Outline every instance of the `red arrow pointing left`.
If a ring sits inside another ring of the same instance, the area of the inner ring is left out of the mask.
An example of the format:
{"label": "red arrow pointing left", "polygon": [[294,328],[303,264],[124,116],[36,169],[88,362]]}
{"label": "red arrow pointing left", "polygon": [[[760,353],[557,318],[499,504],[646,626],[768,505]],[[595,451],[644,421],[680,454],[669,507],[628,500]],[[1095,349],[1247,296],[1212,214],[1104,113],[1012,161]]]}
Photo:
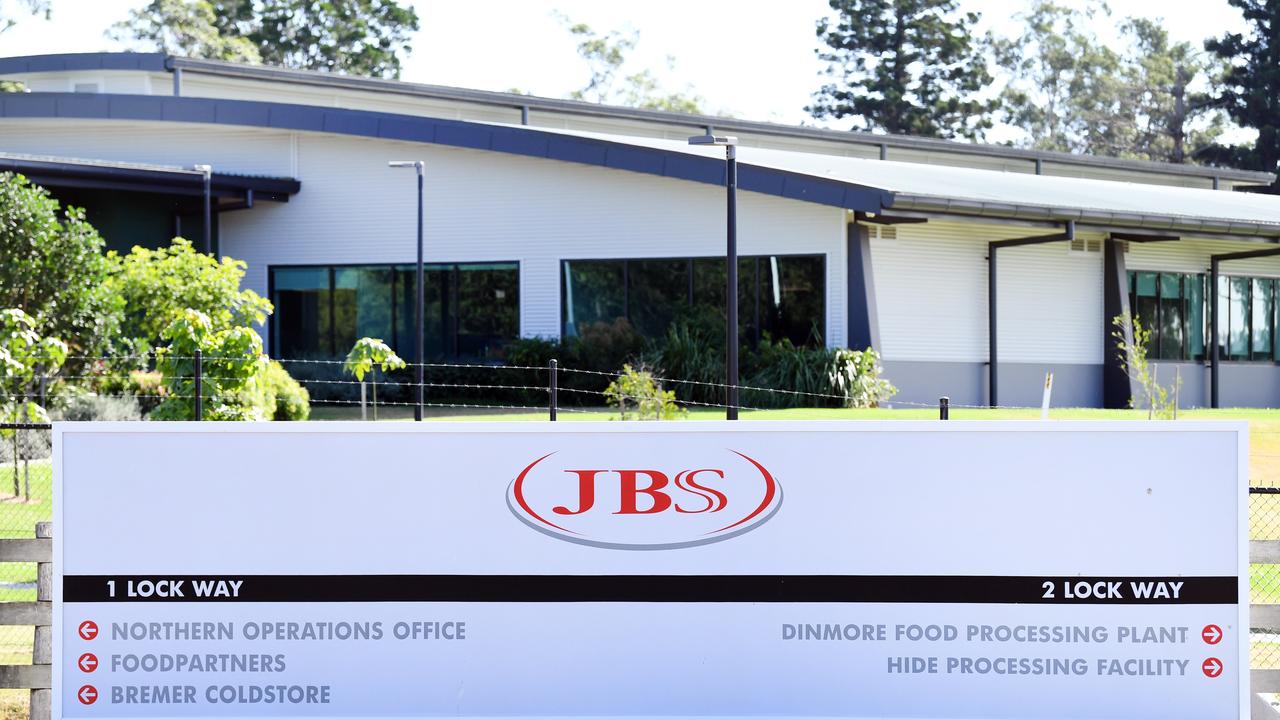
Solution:
{"label": "red arrow pointing left", "polygon": [[90,685],[84,685],[78,691],[77,696],[80,702],[85,705],[91,705],[95,703],[98,698],[98,692],[94,686]]}
{"label": "red arrow pointing left", "polygon": [[84,673],[92,673],[98,666],[99,661],[93,653],[83,653],[78,660],[78,666]]}
{"label": "red arrow pointing left", "polygon": [[94,621],[86,620],[79,625],[78,630],[79,636],[85,640],[92,640],[98,635],[98,627]]}
{"label": "red arrow pointing left", "polygon": [[1202,665],[1202,670],[1205,676],[1211,678],[1215,678],[1222,674],[1223,668],[1221,661],[1213,656],[1205,660]]}

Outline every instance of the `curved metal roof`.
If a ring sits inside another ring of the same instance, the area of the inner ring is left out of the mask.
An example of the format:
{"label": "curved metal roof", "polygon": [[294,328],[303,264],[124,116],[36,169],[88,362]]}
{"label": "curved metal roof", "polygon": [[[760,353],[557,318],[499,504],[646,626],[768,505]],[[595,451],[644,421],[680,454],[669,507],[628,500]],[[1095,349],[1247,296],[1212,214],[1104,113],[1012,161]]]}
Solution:
{"label": "curved metal roof", "polygon": [[648,110],[500,92],[483,91],[313,71],[171,56],[160,53],[76,53],[0,58],[0,76],[96,69],[162,71],[180,68],[185,71],[240,78],[389,93],[491,105],[517,109],[522,108],[684,125],[694,128],[715,127],[719,133],[753,133],[878,147],[883,146],[917,151],[1002,158],[1205,178],[1220,178],[1240,182],[1269,184],[1276,178],[1270,173],[1215,167],[1102,157],[928,138],[813,128],[743,120],[707,115]]}

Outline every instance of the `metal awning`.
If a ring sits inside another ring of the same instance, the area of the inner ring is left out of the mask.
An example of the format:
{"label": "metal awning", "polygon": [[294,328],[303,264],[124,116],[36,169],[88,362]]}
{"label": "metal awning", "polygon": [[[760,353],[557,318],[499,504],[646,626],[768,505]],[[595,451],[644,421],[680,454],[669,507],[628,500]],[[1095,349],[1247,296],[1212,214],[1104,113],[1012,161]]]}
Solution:
{"label": "metal awning", "polygon": [[[203,172],[191,168],[75,158],[0,153],[0,172],[20,173],[36,184],[57,187],[77,187],[199,197],[204,195]],[[211,174],[211,195],[216,198],[232,198],[239,201],[252,200],[287,202],[290,196],[300,192],[300,181],[290,178],[254,176],[218,172]]]}

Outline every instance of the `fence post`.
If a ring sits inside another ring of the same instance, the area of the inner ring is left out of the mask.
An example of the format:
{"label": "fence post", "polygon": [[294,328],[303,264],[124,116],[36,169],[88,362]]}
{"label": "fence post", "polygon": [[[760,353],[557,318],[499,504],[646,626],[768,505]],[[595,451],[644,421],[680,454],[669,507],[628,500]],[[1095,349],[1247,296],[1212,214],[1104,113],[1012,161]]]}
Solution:
{"label": "fence post", "polygon": [[939,397],[939,420],[949,420],[949,397]]}
{"label": "fence post", "polygon": [[[32,665],[52,665],[52,627],[36,625],[34,631],[33,656]],[[31,689],[29,720],[50,720],[52,689]],[[37,602],[52,602],[52,564],[47,562],[37,563]],[[52,538],[52,522],[40,522],[35,525],[35,534],[37,538]]]}
{"label": "fence post", "polygon": [[202,401],[202,350],[196,349],[194,353],[194,420],[201,421],[203,412]]}
{"label": "fence post", "polygon": [[549,384],[549,421],[557,421],[558,399],[558,361],[552,358],[549,363],[549,371],[550,375]]}

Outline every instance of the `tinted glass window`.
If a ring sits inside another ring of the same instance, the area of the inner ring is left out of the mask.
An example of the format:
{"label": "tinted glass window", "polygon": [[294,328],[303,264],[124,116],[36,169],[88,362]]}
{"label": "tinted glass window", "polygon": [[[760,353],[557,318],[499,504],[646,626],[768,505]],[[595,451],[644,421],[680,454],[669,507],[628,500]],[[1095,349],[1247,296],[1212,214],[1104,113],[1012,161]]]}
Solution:
{"label": "tinted glass window", "polygon": [[[415,356],[414,322],[416,290],[416,269],[413,265],[397,266],[376,265],[309,268],[272,268],[272,279],[276,311],[272,319],[274,356],[286,359],[314,357],[342,358],[360,337],[380,338],[408,361]],[[424,343],[428,359],[483,359],[496,357],[504,345],[519,336],[519,272],[517,263],[478,263],[474,264],[437,264],[424,266]]]}
{"label": "tinted glass window", "polygon": [[[562,265],[562,318],[566,336],[580,331],[584,323],[625,318],[643,335],[652,338],[662,337],[673,322],[691,317],[701,323],[723,321],[724,313],[725,263],[720,257],[613,261],[565,261]],[[775,340],[788,339],[799,345],[821,341],[825,332],[825,258],[821,256],[753,256],[739,258],[738,275],[739,328],[741,341],[755,343],[767,336]]]}
{"label": "tinted glass window", "polygon": [[625,261],[565,261],[562,265],[563,276],[562,281],[563,298],[562,309],[564,336],[571,337],[578,335],[580,329],[594,322],[611,322],[617,318],[626,316]]}
{"label": "tinted glass window", "polygon": [[273,272],[274,335],[272,344],[279,357],[297,358],[328,357],[333,352],[330,299],[330,271],[328,267],[318,268],[299,268],[277,269]]}
{"label": "tinted glass window", "polygon": [[665,334],[668,327],[690,304],[689,261],[681,259],[671,260],[636,260],[628,262],[628,306],[632,325],[642,335],[648,337],[658,337]]}

